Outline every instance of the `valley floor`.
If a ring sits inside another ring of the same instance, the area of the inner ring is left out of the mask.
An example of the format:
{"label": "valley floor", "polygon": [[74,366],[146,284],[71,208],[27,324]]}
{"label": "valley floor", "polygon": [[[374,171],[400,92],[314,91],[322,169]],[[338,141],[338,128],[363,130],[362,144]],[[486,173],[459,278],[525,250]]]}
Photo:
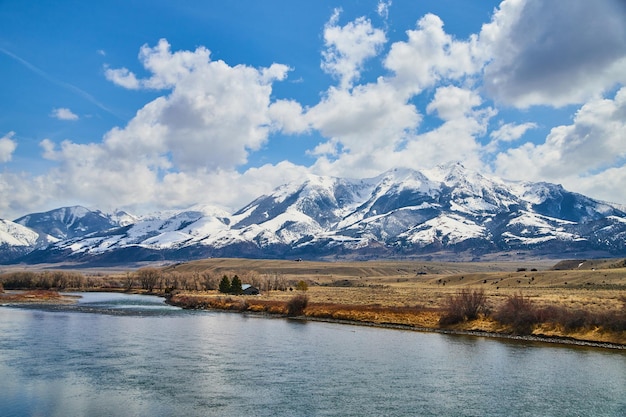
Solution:
{"label": "valley floor", "polygon": [[[218,309],[286,315],[290,301],[298,295],[307,297],[307,304],[299,316],[307,319],[340,321],[364,324],[450,332],[477,332],[481,334],[512,336],[518,334],[514,328],[496,321],[491,314],[480,315],[478,319],[445,326],[439,323],[451,299],[463,291],[479,291],[485,295],[487,310],[494,312],[510,298],[521,296],[537,309],[559,308],[581,317],[615,315],[623,321],[626,317],[626,269],[621,263],[589,262],[573,270],[555,270],[547,268],[547,263],[538,262],[525,267],[520,264],[402,263],[387,262],[373,263],[322,263],[263,261],[239,261],[232,264],[226,260],[210,260],[175,267],[179,269],[198,267],[219,274],[236,273],[246,278],[253,268],[257,273],[281,276],[289,283],[306,282],[308,289],[300,292],[293,286],[285,291],[264,291],[258,296],[225,295],[218,292],[177,291],[169,302],[189,308]],[[584,341],[626,347],[626,331],[607,330],[601,326],[584,324],[580,327],[550,323],[538,323],[523,335],[565,342]]]}
{"label": "valley floor", "polygon": [[[229,259],[208,259],[150,269],[160,277],[161,284],[151,292],[165,294],[169,303],[191,309],[214,309],[297,317],[301,319],[338,321],[348,323],[430,331],[466,333],[507,337],[539,337],[543,340],[571,343],[598,343],[604,346],[626,348],[626,260],[563,261],[555,266],[555,261],[485,262],[470,263],[406,261],[324,262]],[[143,292],[136,287],[140,282],[141,269],[134,272],[105,271],[87,272],[83,280],[90,284],[89,290],[122,291],[126,283],[135,282],[132,291]],[[483,308],[477,318],[443,325],[441,319],[449,313],[451,300],[463,293],[481,293],[485,300]],[[260,295],[249,296],[223,294],[215,290],[209,291],[183,290],[191,282],[195,288],[202,287],[203,280],[215,282],[221,277],[238,275],[243,284],[250,283],[262,289]],[[528,304],[522,313],[528,313],[531,305],[533,315],[543,317],[522,328],[495,319],[506,303],[520,299]],[[72,302],[53,292],[30,292],[19,295],[8,291],[0,296],[0,303],[19,302]],[[282,283],[283,290],[266,290],[270,283]],[[40,272],[49,277],[55,273]]]}

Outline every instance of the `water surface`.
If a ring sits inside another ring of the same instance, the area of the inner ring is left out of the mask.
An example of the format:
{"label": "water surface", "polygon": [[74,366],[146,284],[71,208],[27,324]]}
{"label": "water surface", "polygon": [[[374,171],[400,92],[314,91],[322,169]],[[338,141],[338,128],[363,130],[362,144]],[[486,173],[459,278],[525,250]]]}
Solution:
{"label": "water surface", "polygon": [[626,353],[618,351],[448,335],[266,318],[219,312],[184,311],[164,304],[161,298],[120,294],[87,293],[75,306],[31,307],[27,308],[0,307],[0,416],[355,416],[622,416],[626,415]]}

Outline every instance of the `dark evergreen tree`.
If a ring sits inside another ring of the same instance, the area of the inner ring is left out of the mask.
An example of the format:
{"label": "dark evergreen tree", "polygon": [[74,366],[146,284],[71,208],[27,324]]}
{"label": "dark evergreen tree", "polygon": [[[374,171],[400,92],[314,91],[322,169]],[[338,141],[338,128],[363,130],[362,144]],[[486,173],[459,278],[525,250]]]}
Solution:
{"label": "dark evergreen tree", "polygon": [[231,293],[236,294],[242,294],[242,283],[238,275],[235,275],[232,280],[231,285]]}
{"label": "dark evergreen tree", "polygon": [[230,293],[231,291],[231,284],[229,279],[228,276],[224,275],[219,285],[219,291],[222,293]]}

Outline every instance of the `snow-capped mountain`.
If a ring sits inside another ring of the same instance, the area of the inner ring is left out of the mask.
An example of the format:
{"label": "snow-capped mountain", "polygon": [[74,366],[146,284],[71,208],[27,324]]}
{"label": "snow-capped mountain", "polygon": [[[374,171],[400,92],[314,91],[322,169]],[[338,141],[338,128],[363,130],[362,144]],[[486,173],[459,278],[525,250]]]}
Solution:
{"label": "snow-capped mountain", "polygon": [[108,216],[99,211],[93,211],[80,206],[75,206],[71,207],[64,207],[41,213],[35,213],[24,216],[15,220],[15,223],[25,226],[41,234],[47,234],[61,240],[84,236],[91,233],[120,226],[122,223],[122,219],[126,220],[127,213],[116,212],[115,217]]}
{"label": "snow-capped mountain", "polygon": [[46,234],[40,234],[29,228],[14,222],[6,220],[0,220],[0,263],[31,252],[35,248],[49,245],[59,240]]}
{"label": "snow-capped mountain", "polygon": [[488,177],[466,169],[459,163],[426,170],[394,169],[372,179],[355,180],[310,175],[307,181],[283,185],[268,195],[261,196],[232,214],[210,206],[195,206],[186,210],[171,211],[140,217],[107,215],[74,207],[20,218],[18,222],[61,239],[18,259],[23,262],[51,262],[68,259],[89,262],[120,262],[161,259],[181,260],[211,256],[288,258],[293,257],[397,257],[445,254],[457,258],[461,253],[470,258],[492,253],[514,251],[558,257],[571,253],[592,253],[598,256],[620,256],[626,254],[626,215],[622,206],[598,201],[548,183],[513,182]]}

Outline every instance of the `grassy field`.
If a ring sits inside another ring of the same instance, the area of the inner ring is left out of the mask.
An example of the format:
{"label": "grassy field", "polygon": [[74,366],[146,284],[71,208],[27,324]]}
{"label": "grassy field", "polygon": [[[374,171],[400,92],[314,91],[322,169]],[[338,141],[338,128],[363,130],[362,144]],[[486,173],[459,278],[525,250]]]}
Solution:
{"label": "grassy field", "polygon": [[[397,325],[425,329],[490,332],[501,334],[537,335],[626,345],[626,259],[557,261],[551,260],[488,262],[367,261],[361,262],[320,262],[285,260],[206,259],[166,266],[154,264],[138,269],[54,270],[54,266],[8,270],[0,274],[0,284],[4,283],[6,288],[69,290],[122,290],[167,294],[172,303],[189,308],[202,308],[286,314],[297,295],[306,297],[306,308],[301,309],[298,315],[312,319],[339,320],[379,325]],[[449,316],[454,300],[463,294],[478,294],[485,299],[478,316],[451,322],[441,319]],[[261,289],[259,296],[227,295],[217,291],[219,281],[224,275],[232,279],[236,274],[244,284],[251,284]],[[522,303],[513,324],[506,322],[501,312],[513,302]]]}
{"label": "grassy field", "polygon": [[[226,296],[215,291],[201,292],[179,292],[174,300],[206,308],[217,308],[284,313],[285,305],[298,293],[305,293],[309,301],[304,313],[308,317],[357,321],[378,324],[395,324],[435,329],[443,327],[438,323],[451,298],[463,291],[480,291],[485,295],[487,310],[495,311],[512,297],[522,296],[537,309],[558,308],[578,314],[597,315],[613,312],[624,314],[626,298],[626,263],[622,259],[585,261],[581,260],[559,263],[555,261],[471,263],[392,261],[344,262],[323,262],[223,259],[209,259],[166,267],[164,273],[225,275],[242,277],[242,281],[279,278],[288,284],[291,291],[265,291],[254,297]],[[626,333],[622,331],[608,331],[600,326],[585,325],[579,328],[569,328],[556,324],[538,324],[532,329],[531,334],[622,344],[626,344]],[[455,330],[513,333],[511,326],[504,326],[486,315],[481,315],[478,319],[455,324],[446,327]],[[298,281],[307,282],[308,290],[304,292],[294,290]]]}

